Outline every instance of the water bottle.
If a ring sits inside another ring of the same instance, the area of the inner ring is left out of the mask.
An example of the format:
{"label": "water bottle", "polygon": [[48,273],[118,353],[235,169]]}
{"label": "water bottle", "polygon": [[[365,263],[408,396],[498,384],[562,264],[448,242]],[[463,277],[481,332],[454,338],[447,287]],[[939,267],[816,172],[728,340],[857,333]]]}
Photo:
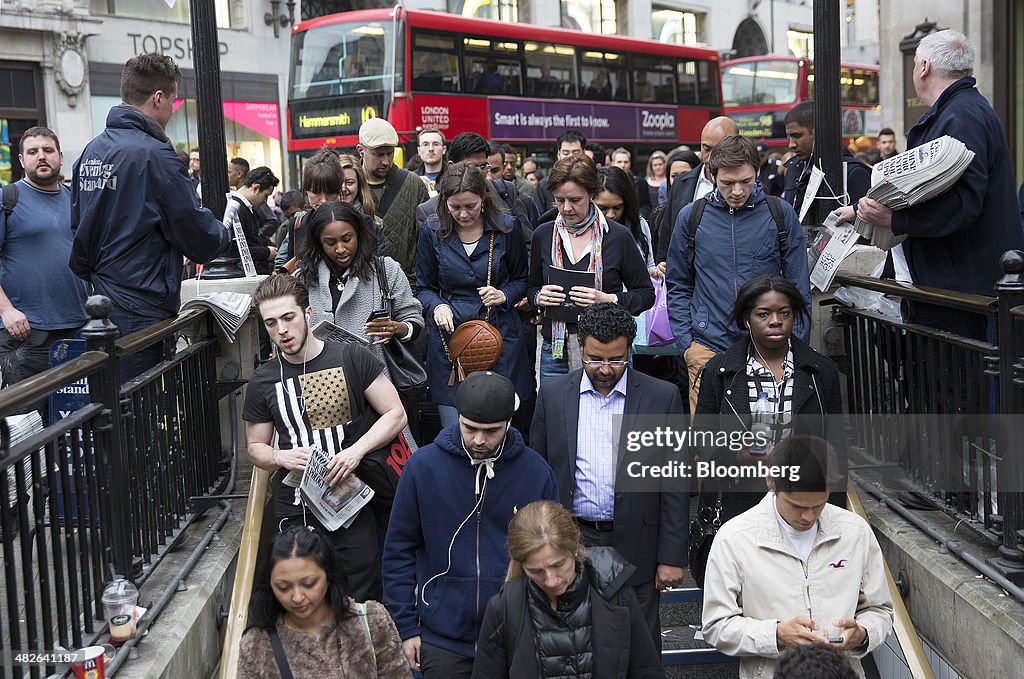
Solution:
{"label": "water bottle", "polygon": [[775,412],[773,405],[769,400],[767,392],[759,392],[757,401],[752,406],[752,417],[751,432],[754,436],[754,441],[749,450],[751,456],[766,456],[772,443],[772,428]]}

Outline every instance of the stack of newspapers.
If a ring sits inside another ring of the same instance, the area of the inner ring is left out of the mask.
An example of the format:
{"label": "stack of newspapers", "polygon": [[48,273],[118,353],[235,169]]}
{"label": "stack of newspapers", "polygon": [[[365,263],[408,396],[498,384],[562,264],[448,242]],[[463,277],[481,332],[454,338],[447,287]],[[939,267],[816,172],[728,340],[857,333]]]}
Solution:
{"label": "stack of newspapers", "polygon": [[[42,419],[38,411],[31,411],[25,414],[13,415],[4,418],[9,436],[9,448],[37,433],[42,431],[43,427]],[[7,479],[9,491],[9,497],[12,502],[17,498],[15,470],[13,466],[7,469]],[[23,459],[21,464],[25,474],[25,489],[31,488],[32,482],[32,471],[31,456]]]}
{"label": "stack of newspapers", "polygon": [[[975,154],[960,141],[950,136],[944,136],[875,164],[872,174],[872,185],[866,196],[873,199],[894,210],[899,210],[931,199],[949,190],[971,163]],[[894,236],[890,228],[873,226],[862,221],[858,217],[855,226],[858,233],[870,239],[873,245],[887,251],[902,241],[905,236]]]}
{"label": "stack of newspapers", "polygon": [[210,308],[220,328],[226,336],[229,342],[234,342],[238,331],[248,315],[252,301],[252,295],[245,293],[220,291],[211,293],[205,293],[184,303],[180,311],[196,308]]}

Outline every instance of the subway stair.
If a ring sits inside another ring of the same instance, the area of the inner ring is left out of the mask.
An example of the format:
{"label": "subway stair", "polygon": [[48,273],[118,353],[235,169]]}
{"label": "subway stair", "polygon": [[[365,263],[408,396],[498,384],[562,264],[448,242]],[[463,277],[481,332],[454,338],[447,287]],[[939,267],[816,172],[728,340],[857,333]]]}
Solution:
{"label": "subway stair", "polygon": [[717,651],[701,638],[700,631],[702,592],[688,575],[681,587],[666,590],[661,596],[662,660],[668,679],[735,679],[738,675],[738,660]]}

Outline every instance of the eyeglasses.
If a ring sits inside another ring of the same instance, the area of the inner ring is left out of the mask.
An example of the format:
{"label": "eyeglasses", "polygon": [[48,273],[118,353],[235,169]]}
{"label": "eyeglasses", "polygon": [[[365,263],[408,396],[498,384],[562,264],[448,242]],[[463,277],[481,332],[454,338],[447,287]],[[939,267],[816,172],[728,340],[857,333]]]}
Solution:
{"label": "eyeglasses", "polygon": [[622,360],[613,360],[609,361],[605,360],[598,360],[586,359],[581,361],[584,366],[591,367],[600,367],[605,366],[613,368],[622,368],[628,366],[628,361]]}

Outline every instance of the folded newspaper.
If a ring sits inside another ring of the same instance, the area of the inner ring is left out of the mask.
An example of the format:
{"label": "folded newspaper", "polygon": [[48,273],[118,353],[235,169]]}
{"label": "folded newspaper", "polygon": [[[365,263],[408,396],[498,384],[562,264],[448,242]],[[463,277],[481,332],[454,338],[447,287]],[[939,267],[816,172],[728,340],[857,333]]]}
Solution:
{"label": "folded newspaper", "polygon": [[[865,197],[873,199],[894,210],[899,210],[931,199],[949,190],[962,175],[976,156],[960,141],[947,135],[921,145],[876,164],[872,172],[872,185]],[[890,227],[879,227],[868,224],[858,218],[854,226],[858,233],[871,239],[872,244],[887,251],[901,242],[906,237],[893,235]]]}
{"label": "folded newspaper", "polygon": [[184,303],[180,311],[196,308],[210,308],[220,328],[227,337],[228,341],[233,343],[237,333],[247,317],[252,303],[252,295],[245,293],[221,291],[202,294]]}
{"label": "folded newspaper", "polygon": [[831,214],[823,224],[808,250],[808,267],[810,271],[810,283],[822,292],[827,292],[842,262],[855,248],[859,239],[859,235],[852,225],[836,225],[837,218]]}
{"label": "folded newspaper", "polygon": [[327,468],[333,457],[314,444],[310,449],[310,455],[299,487],[302,500],[321,523],[329,531],[349,527],[355,519],[360,510],[373,498],[374,491],[354,474],[350,474],[332,486],[327,484]]}
{"label": "folded newspaper", "polygon": [[312,334],[317,338],[321,340],[328,340],[343,343],[353,343],[365,345],[370,345],[371,341],[369,338],[352,332],[327,320],[323,320],[316,325],[312,330]]}

